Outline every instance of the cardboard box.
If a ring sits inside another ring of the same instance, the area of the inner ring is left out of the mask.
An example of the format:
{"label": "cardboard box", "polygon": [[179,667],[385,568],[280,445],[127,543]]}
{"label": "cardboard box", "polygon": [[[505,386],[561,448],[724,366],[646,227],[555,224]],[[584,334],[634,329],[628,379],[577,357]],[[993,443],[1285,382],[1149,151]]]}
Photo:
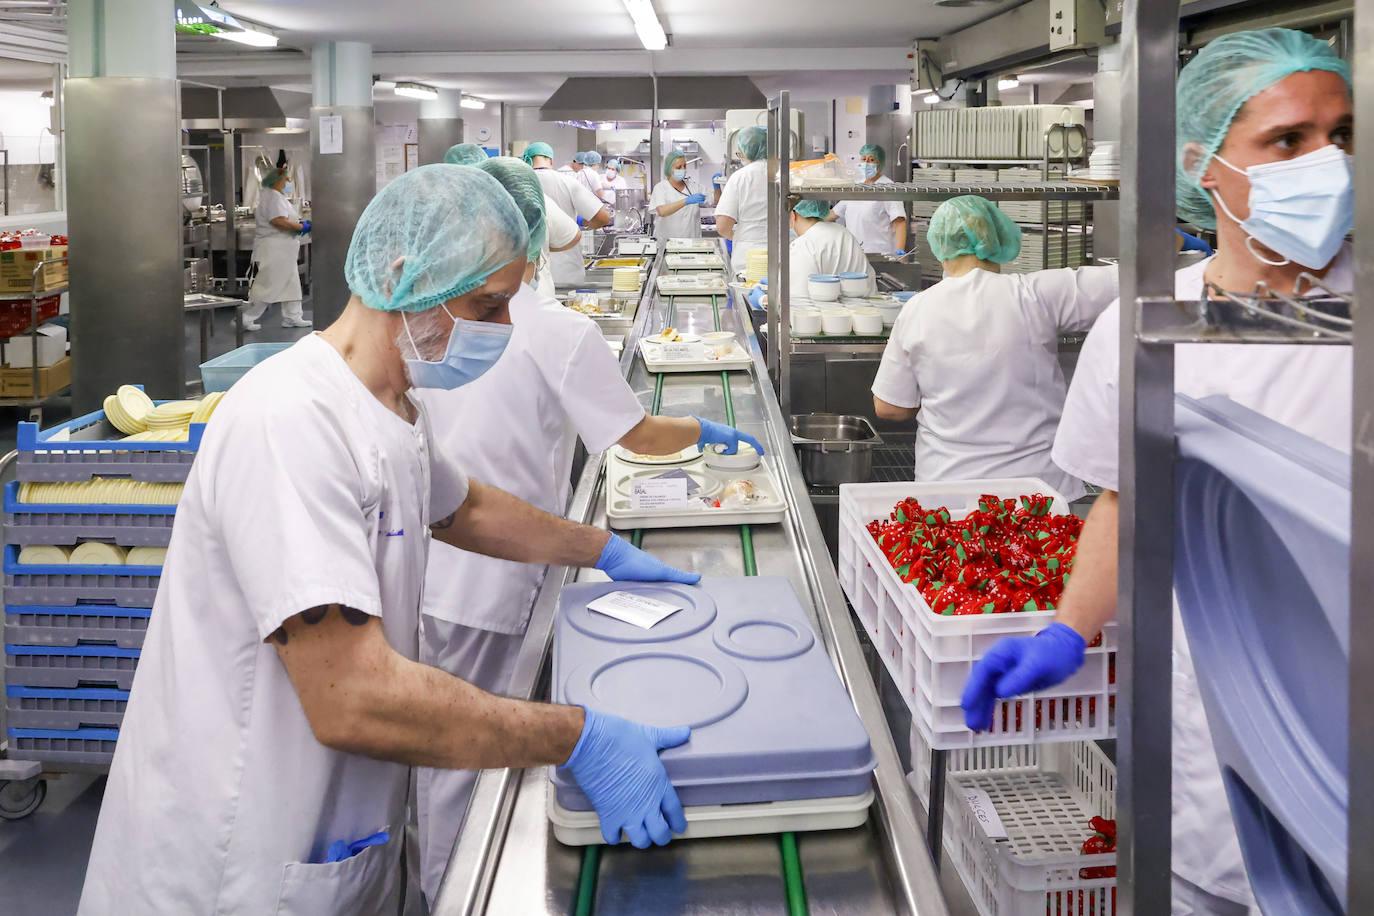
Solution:
{"label": "cardboard box", "polygon": [[0,369],[0,397],[9,398],[26,398],[45,397],[55,394],[71,384],[71,362],[70,357],[64,357],[52,366],[38,369],[38,391],[34,390],[33,369]]}
{"label": "cardboard box", "polygon": [[[66,246],[42,247],[0,251],[0,294],[26,294],[33,290],[34,270],[44,261],[66,256],[68,250]],[[44,265],[39,271],[37,291],[40,292],[66,286],[68,282],[68,262]]]}
{"label": "cardboard box", "polygon": [[[66,356],[67,330],[59,325],[46,325],[38,328],[38,366],[43,367],[50,367]],[[4,363],[6,368],[30,368],[33,364],[33,346],[32,335],[25,333],[13,337],[4,343]]]}

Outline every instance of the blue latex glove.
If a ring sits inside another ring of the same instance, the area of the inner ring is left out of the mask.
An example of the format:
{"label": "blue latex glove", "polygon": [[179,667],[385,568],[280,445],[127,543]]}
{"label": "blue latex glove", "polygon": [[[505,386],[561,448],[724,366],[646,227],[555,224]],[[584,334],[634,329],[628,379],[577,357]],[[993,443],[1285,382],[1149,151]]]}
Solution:
{"label": "blue latex glove", "polygon": [[367,848],[374,845],[381,845],[389,842],[389,833],[383,831],[350,843],[342,840],[333,841],[328,848],[324,863],[329,863],[342,861],[357,855]]}
{"label": "blue latex glove", "polygon": [[579,228],[581,228],[585,225],[585,220],[580,216],[576,216],[576,223]]}
{"label": "blue latex glove", "polygon": [[603,549],[595,568],[604,572],[612,579],[618,581],[664,581],[695,585],[700,579],[700,574],[687,572],[671,567],[612,533]]}
{"label": "blue latex glove", "polygon": [[897,249],[892,252],[891,257],[896,258],[900,258],[905,257],[908,253],[906,250]]}
{"label": "blue latex glove", "polygon": [[1207,256],[1211,256],[1214,252],[1211,246],[1204,240],[1200,238],[1184,232],[1180,229],[1174,230],[1183,238],[1183,245],[1182,250],[1186,251],[1190,250],[1194,250],[1202,252]]}
{"label": "blue latex glove", "polygon": [[685,203],[688,205],[698,205],[704,203],[707,197],[702,193],[694,193],[685,197]]}
{"label": "blue latex glove", "polygon": [[1052,687],[1064,681],[1082,667],[1085,656],[1086,642],[1076,631],[1064,624],[1055,622],[1033,637],[1005,638],[999,641],[974,665],[966,682],[961,699],[967,728],[977,731],[989,729],[995,701]]}
{"label": "blue latex glove", "polygon": [[727,446],[723,453],[732,455],[737,453],[739,444],[744,441],[751,445],[759,455],[764,455],[764,448],[755,438],[734,428],[727,425],[693,416],[701,424],[701,431],[697,446],[704,450],[708,444],[721,444]]}
{"label": "blue latex glove", "polygon": [[300,234],[305,234],[310,232],[312,228],[312,224],[311,220],[301,220],[301,227]]}
{"label": "blue latex glove", "polygon": [[658,755],[659,750],[679,746],[691,736],[689,727],[655,728],[584,708],[586,716],[582,733],[569,759],[560,769],[569,771],[598,814],[603,837],[609,845],[619,843],[622,829],[634,847],[645,850],[651,842],[660,846],[666,845],[675,833],[685,832],[687,825],[682,805]]}
{"label": "blue latex glove", "polygon": [[727,254],[732,255],[733,251],[733,243],[732,239],[726,239],[725,243],[727,251]]}
{"label": "blue latex glove", "polygon": [[717,173],[712,176],[712,183],[716,186],[720,186],[724,183],[724,179],[721,173]]}
{"label": "blue latex glove", "polygon": [[747,299],[751,306],[759,311],[765,308],[764,298],[767,293],[766,287],[762,285],[757,285],[748,294]]}

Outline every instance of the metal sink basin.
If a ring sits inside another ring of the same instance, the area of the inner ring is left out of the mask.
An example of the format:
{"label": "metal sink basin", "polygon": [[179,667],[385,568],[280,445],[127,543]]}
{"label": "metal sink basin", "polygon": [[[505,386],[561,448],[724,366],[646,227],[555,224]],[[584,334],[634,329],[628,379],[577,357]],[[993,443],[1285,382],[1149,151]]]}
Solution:
{"label": "metal sink basin", "polygon": [[882,439],[867,418],[859,415],[806,414],[790,417],[792,439],[804,477],[812,486],[828,486],[867,481],[871,473],[874,448],[882,444]]}

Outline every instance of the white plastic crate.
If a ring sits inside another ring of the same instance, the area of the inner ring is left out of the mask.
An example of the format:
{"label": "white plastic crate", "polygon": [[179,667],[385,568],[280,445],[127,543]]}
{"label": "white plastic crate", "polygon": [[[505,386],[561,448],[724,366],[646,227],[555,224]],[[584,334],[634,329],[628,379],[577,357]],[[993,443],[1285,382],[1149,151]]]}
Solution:
{"label": "white plastic crate", "polygon": [[[1089,822],[1094,815],[1115,819],[1115,767],[1093,742],[1073,742],[1019,749],[1031,751],[1035,761],[1027,766],[950,773],[946,796],[945,847],[982,916],[1115,916],[1115,877],[1083,877],[1081,870],[1116,866],[1116,853],[1085,855],[1080,852],[1082,842],[1094,833]],[[1006,839],[990,840],[960,791],[963,787],[986,791],[1008,835]]]}
{"label": "white plastic crate", "polygon": [[1007,498],[1038,493],[1052,497],[1052,513],[1068,513],[1067,501],[1045,483],[1032,477],[964,481],[852,484],[840,486],[838,571],[842,586],[912,712],[933,747],[945,750],[998,745],[1074,741],[1114,737],[1115,731],[1109,665],[1117,647],[1115,621],[1105,626],[1100,647],[1088,648],[1083,668],[1058,687],[997,704],[990,731],[975,733],[966,729],[959,700],[972,664],[1003,636],[1032,636],[1053,621],[1054,610],[955,617],[935,614],[914,584],[903,583],[865,527],[871,520],[888,518],[895,503],[914,496],[927,510],[945,506],[956,520],[977,508],[979,497],[986,494]]}

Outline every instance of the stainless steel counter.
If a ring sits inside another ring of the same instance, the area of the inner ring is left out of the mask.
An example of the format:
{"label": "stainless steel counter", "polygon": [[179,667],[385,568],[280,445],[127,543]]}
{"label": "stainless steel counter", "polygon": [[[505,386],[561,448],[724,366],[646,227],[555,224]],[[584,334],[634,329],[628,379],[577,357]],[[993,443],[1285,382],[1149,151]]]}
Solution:
{"label": "stainless steel counter", "polygon": [[[758,574],[785,576],[791,582],[851,694],[868,731],[879,763],[875,776],[877,796],[867,825],[857,829],[797,835],[811,913],[948,914],[891,734],[790,443],[790,438],[746,318],[720,297],[721,324],[749,339],[755,362],[751,373],[729,373],[736,426],[758,437],[778,460],[790,513],[783,523],[752,528]],[[584,851],[560,845],[551,835],[545,813],[547,772],[540,770],[484,772],[479,778],[464,826],[433,910],[434,914],[568,913],[577,891]],[[596,881],[595,913],[785,913],[787,906],[778,836],[764,836],[674,842],[666,848],[641,851],[621,845],[602,850]],[[745,573],[738,527],[646,530],[642,546],[665,561],[710,576],[739,576]],[[711,299],[686,296],[674,303],[647,291],[620,364],[646,408],[652,402],[655,381],[636,356],[638,340],[669,325],[694,332],[715,329]],[[558,593],[565,582],[601,574],[552,568],[538,598],[513,681],[513,696],[547,699],[547,660]],[[720,373],[664,375],[660,412],[670,415],[696,414],[725,421],[725,395]],[[605,521],[601,454],[590,455],[572,498],[568,517],[603,526]],[[645,288],[655,290],[661,255]]]}

